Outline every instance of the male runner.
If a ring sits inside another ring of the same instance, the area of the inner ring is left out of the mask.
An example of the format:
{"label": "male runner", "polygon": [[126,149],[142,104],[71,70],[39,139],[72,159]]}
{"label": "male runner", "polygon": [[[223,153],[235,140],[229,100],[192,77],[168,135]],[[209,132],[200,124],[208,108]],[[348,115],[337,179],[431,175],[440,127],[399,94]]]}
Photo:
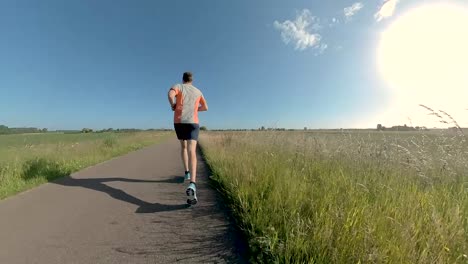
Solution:
{"label": "male runner", "polygon": [[[181,144],[181,155],[185,170],[185,180],[190,180],[190,184],[186,190],[187,197],[188,195],[187,203],[194,206],[197,202],[196,189],[196,171],[197,165],[196,148],[199,132],[199,128],[198,111],[208,111],[208,106],[201,91],[192,84],[193,78],[192,73],[186,71],[183,75],[183,84],[177,84],[170,88],[168,95],[169,102],[174,113],[174,127],[178,138]],[[190,169],[189,166],[189,156],[190,158]],[[174,104],[174,98],[176,99]]]}

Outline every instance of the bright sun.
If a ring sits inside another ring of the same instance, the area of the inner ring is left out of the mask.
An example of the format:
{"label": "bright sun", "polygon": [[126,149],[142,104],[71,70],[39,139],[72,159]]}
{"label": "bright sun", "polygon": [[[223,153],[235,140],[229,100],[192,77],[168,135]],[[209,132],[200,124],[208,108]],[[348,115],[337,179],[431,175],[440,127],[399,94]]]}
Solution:
{"label": "bright sun", "polygon": [[[394,120],[387,122],[401,122],[401,116],[410,116],[409,111],[419,104],[426,104],[435,108],[447,111],[458,117],[468,116],[468,54],[468,9],[452,4],[437,4],[417,8],[410,11],[398,18],[382,33],[377,53],[379,69],[384,79],[392,89],[393,97],[392,109],[386,116]],[[419,123],[427,121],[418,119]]]}

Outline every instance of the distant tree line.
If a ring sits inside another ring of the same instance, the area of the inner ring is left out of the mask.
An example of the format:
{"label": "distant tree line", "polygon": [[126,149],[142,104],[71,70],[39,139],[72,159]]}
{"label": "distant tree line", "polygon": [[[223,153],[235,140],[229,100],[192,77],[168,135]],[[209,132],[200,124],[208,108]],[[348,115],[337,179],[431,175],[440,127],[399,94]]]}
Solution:
{"label": "distant tree line", "polygon": [[268,128],[260,127],[262,128],[254,129],[212,129],[209,131],[298,131],[297,129],[293,129],[279,128]]}
{"label": "distant tree line", "polygon": [[48,131],[47,128],[43,128],[43,129],[31,127],[29,128],[9,128],[9,127],[4,125],[0,125],[0,134],[15,134],[34,133],[44,133]]}
{"label": "distant tree line", "polygon": [[[174,129],[163,128],[157,129],[151,128],[153,129],[140,129],[130,128],[116,129],[110,128],[98,130],[94,130],[90,128],[84,128],[80,130],[60,130],[50,131],[46,128],[41,129],[33,127],[17,128],[10,128],[4,125],[0,125],[0,135],[15,134],[41,133],[51,132],[68,134],[81,133],[100,133],[109,132],[126,133],[131,132],[154,131],[171,131]],[[207,130],[206,127],[202,127],[201,129]]]}
{"label": "distant tree line", "polygon": [[95,130],[88,128],[83,128],[81,131],[81,133],[94,133],[92,132],[99,133],[104,133],[108,132],[123,133],[139,132],[148,131],[172,131],[173,129],[162,128],[158,129],[150,128],[152,129],[145,129],[125,128],[120,128],[116,129],[110,128],[93,131]]}
{"label": "distant tree line", "polygon": [[210,131],[219,131],[217,132],[222,131],[257,131],[257,129],[210,129]]}
{"label": "distant tree line", "polygon": [[[264,131],[295,131],[296,129],[279,128],[266,128],[263,126],[261,127],[257,130]],[[307,127],[304,127],[304,130],[307,130]]]}
{"label": "distant tree line", "polygon": [[377,130],[380,131],[428,131],[430,130],[425,127],[421,127],[417,126],[416,127],[408,126],[405,124],[403,126],[399,125],[397,126],[393,126],[389,128],[386,127],[381,124],[378,124],[377,126]]}

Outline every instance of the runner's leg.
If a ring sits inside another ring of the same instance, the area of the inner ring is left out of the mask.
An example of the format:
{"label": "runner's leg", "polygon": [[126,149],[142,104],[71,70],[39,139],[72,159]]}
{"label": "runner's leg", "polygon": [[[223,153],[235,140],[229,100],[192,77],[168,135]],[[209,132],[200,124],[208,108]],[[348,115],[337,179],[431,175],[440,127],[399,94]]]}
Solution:
{"label": "runner's leg", "polygon": [[189,171],[189,162],[187,146],[187,141],[185,140],[180,140],[181,146],[181,155],[184,166],[186,172]]}
{"label": "runner's leg", "polygon": [[195,183],[196,181],[197,171],[196,173],[197,166],[197,162],[196,151],[197,141],[195,140],[188,140],[188,148],[190,159],[190,167],[191,177],[190,181]]}

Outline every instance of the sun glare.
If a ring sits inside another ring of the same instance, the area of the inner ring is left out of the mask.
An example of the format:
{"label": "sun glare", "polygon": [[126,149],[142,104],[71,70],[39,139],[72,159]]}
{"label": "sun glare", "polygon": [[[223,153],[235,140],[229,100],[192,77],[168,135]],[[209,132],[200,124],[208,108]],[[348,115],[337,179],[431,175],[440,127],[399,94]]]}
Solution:
{"label": "sun glare", "polygon": [[[381,35],[380,42],[377,52],[379,69],[383,78],[392,90],[393,98],[391,109],[386,116],[387,122],[399,122],[403,116],[414,116],[414,107],[421,103],[450,112],[456,117],[461,118],[468,115],[468,98],[468,9],[463,7],[451,4],[438,4],[418,7],[397,18]],[[422,117],[414,117],[418,123],[430,121],[426,115]]]}

